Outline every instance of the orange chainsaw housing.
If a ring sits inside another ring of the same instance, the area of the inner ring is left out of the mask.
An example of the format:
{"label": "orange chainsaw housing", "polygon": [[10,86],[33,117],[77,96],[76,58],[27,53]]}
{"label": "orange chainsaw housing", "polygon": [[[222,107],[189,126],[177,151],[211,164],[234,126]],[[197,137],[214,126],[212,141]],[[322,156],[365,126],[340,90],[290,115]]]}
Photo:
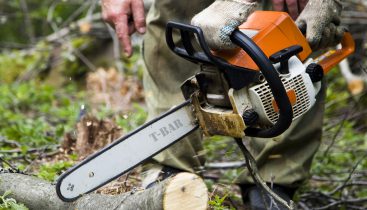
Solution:
{"label": "orange chainsaw housing", "polygon": [[[298,28],[297,26],[288,14],[284,12],[257,11],[250,15],[246,22],[239,26],[239,30],[243,31],[246,35],[246,31],[257,31],[256,35],[252,37],[253,40],[268,57],[284,49],[295,45],[299,45],[303,47],[303,51],[297,55],[302,62],[312,53],[312,51],[305,37]],[[236,49],[234,50],[225,50],[213,52],[216,56],[223,58],[231,64],[254,70],[260,70],[257,66],[247,54],[241,49]]]}

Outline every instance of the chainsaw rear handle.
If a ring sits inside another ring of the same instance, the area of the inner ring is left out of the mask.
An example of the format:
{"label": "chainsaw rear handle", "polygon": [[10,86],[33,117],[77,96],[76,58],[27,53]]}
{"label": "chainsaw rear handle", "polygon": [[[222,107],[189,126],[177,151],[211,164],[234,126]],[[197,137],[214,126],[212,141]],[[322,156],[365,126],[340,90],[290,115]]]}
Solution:
{"label": "chainsaw rear handle", "polygon": [[320,65],[322,67],[324,75],[325,75],[336,65],[353,53],[354,53],[355,49],[355,43],[353,38],[350,32],[345,32],[341,42],[341,49],[337,49],[336,51],[329,51],[326,53],[318,57],[316,63]]}
{"label": "chainsaw rear handle", "polygon": [[[292,122],[293,116],[293,112],[292,107],[283,84],[277,72],[271,62],[263,52],[253,41],[253,40],[243,33],[238,30],[235,30],[230,37],[233,43],[242,48],[253,60],[258,66],[268,83],[278,107],[280,107],[279,112],[279,118],[276,124],[269,128],[265,129],[254,128],[250,127],[244,131],[247,136],[267,138],[271,138],[279,135],[288,129]],[[195,63],[212,64],[216,65],[221,69],[232,69],[236,71],[245,71],[244,68],[232,65],[220,58],[213,55],[206,43],[203,32],[200,28],[195,26],[172,22],[168,22],[166,29],[166,41],[170,49],[178,55],[186,59]],[[173,29],[179,30],[181,34],[182,42],[183,47],[178,47],[173,40]],[[196,51],[191,42],[193,36],[195,34],[202,51]]]}

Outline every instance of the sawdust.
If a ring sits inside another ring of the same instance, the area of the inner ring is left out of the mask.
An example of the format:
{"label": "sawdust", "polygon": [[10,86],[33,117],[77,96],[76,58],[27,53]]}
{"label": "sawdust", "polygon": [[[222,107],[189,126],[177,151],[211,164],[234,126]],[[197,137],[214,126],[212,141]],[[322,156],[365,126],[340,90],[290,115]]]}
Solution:
{"label": "sawdust", "polygon": [[132,191],[136,191],[143,190],[141,186],[141,180],[140,175],[141,171],[140,167],[137,167],[126,174],[122,176],[102,187],[95,192],[102,194],[115,195],[124,193]]}

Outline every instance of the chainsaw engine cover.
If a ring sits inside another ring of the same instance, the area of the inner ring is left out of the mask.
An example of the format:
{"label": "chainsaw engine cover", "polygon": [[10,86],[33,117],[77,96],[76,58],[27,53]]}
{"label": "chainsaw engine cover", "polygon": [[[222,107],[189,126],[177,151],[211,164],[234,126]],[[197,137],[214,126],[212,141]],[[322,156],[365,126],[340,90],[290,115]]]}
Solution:
{"label": "chainsaw engine cover", "polygon": [[[309,75],[305,71],[305,67],[301,61],[295,56],[289,60],[289,74],[281,74],[280,76],[283,83],[286,89],[288,97],[292,105],[293,113],[293,120],[294,120],[301,116],[309,110],[314,104],[316,100],[315,98],[317,89],[312,82]],[[276,123],[279,113],[279,109],[274,99],[267,82],[262,83],[249,88],[249,96],[253,109],[258,113],[259,117],[259,124],[264,125],[270,125]],[[275,69],[279,69],[281,65],[277,65]]]}
{"label": "chainsaw engine cover", "polygon": [[[284,49],[297,45],[301,46],[303,50],[297,55],[303,63],[312,52],[307,40],[295,23],[287,13],[266,11],[257,11],[250,15],[246,22],[239,26],[239,30],[251,38],[264,53],[268,57]],[[259,69],[250,56],[242,49],[239,48],[235,50],[227,50],[214,52],[215,55],[224,59],[230,64],[241,67],[258,71]]]}

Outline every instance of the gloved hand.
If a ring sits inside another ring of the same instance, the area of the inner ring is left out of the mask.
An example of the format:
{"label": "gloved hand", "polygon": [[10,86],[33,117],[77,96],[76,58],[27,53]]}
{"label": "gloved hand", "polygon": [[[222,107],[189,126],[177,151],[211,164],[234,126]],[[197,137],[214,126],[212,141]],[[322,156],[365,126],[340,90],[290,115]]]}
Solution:
{"label": "gloved hand", "polygon": [[312,49],[315,50],[325,48],[330,46],[334,46],[340,42],[346,29],[340,26],[340,17],[343,6],[342,5],[341,0],[310,0],[296,21],[296,23],[301,30],[306,32],[306,36],[309,43]]}
{"label": "gloved hand", "polygon": [[126,56],[131,56],[132,52],[131,38],[130,35],[137,31],[142,34],[145,33],[145,20],[144,7],[143,0],[102,0],[102,16],[104,20],[112,25],[115,29],[118,37],[123,46],[124,50]]}
{"label": "gloved hand", "polygon": [[224,49],[229,49],[237,47],[230,41],[230,34],[241,24],[246,21],[247,17],[255,10],[257,5],[256,0],[216,0],[215,2],[201,12],[194,16],[191,22],[192,25],[199,26],[203,30],[205,39],[210,48],[215,50]]}

